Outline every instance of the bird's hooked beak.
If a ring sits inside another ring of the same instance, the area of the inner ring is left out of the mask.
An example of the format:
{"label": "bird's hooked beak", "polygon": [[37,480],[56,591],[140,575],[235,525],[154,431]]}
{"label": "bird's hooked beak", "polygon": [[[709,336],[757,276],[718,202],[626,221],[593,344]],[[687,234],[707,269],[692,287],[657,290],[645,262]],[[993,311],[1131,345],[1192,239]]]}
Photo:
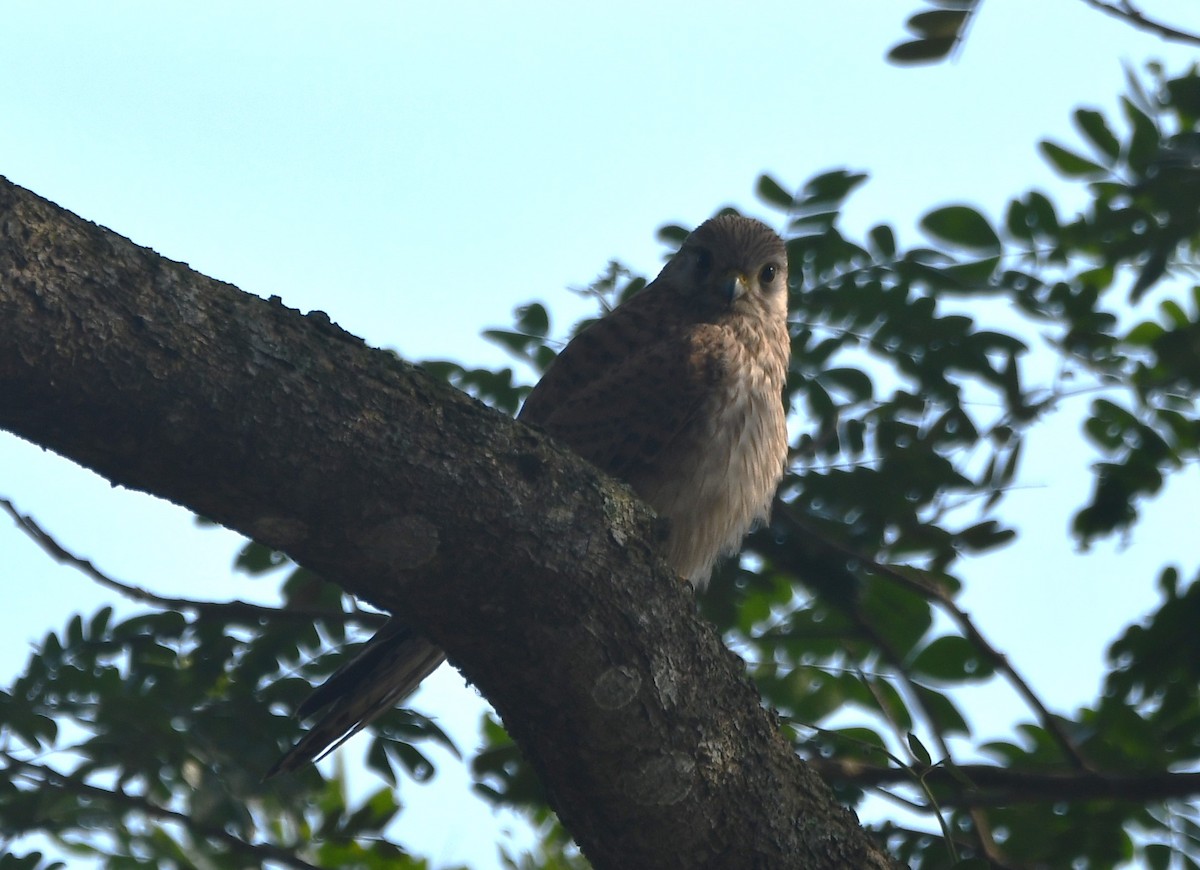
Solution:
{"label": "bird's hooked beak", "polygon": [[730,275],[723,281],[722,286],[723,291],[728,303],[731,304],[746,293],[748,290],[748,286],[745,276],[739,273],[735,273]]}

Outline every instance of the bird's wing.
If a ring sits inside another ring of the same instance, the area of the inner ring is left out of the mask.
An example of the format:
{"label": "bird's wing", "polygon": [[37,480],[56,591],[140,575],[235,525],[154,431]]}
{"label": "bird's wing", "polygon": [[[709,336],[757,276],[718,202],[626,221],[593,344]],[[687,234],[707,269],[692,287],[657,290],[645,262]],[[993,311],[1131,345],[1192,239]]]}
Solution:
{"label": "bird's wing", "polygon": [[653,304],[634,305],[638,297],[590,326],[565,348],[524,403],[519,419],[537,426],[610,475],[635,485],[646,473],[652,474],[665,450],[699,418],[705,400],[720,377],[721,355],[711,353],[716,327],[707,324],[670,328],[661,321]]}

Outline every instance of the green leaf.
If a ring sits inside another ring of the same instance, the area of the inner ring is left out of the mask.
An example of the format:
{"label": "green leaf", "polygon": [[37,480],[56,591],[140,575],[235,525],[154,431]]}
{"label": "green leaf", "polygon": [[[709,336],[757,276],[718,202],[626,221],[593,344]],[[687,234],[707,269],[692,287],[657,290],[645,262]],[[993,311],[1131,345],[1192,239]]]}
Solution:
{"label": "green leaf", "polygon": [[965,205],[951,205],[936,210],[927,214],[921,221],[922,228],[932,236],[948,243],[972,250],[994,255],[999,254],[1002,249],[999,237],[985,217],[977,211]]}
{"label": "green leaf", "polygon": [[1165,334],[1165,329],[1160,325],[1152,321],[1144,321],[1131,329],[1123,339],[1126,343],[1142,347],[1150,347]]}
{"label": "green leaf", "polygon": [[1109,264],[1102,264],[1094,268],[1084,270],[1075,277],[1080,284],[1098,291],[1106,290],[1112,284],[1115,273],[1113,266]]}
{"label": "green leaf", "polygon": [[826,370],[819,375],[819,380],[825,385],[835,388],[845,395],[850,402],[869,401],[874,393],[871,378],[860,370],[851,368],[835,368]]}
{"label": "green leaf", "polygon": [[386,741],[379,738],[374,738],[369,745],[366,757],[366,766],[394,787],[398,783],[388,754]]}
{"label": "green leaf", "polygon": [[827,391],[818,383],[814,381],[810,381],[807,386],[807,396],[811,414],[815,419],[832,423],[836,417],[836,408]]}
{"label": "green leaf", "polygon": [[1127,145],[1125,158],[1130,167],[1141,173],[1145,172],[1157,156],[1161,138],[1157,125],[1149,115],[1127,98],[1122,98],[1121,103],[1130,124],[1133,128],[1133,132]]}
{"label": "green leaf", "polygon": [[913,687],[922,707],[928,715],[932,723],[941,734],[948,735],[953,733],[969,735],[970,730],[963,715],[946,695],[928,687],[917,684]]}
{"label": "green leaf", "polygon": [[74,614],[69,621],[66,632],[67,638],[67,645],[71,647],[78,647],[82,645],[84,640],[82,616],[79,614]]}
{"label": "green leaf", "polygon": [[1000,292],[1001,288],[994,286],[991,282],[1000,264],[1000,256],[992,256],[976,260],[964,262],[949,266],[942,270],[944,274],[952,277],[961,291],[978,293],[982,292],[993,293]]}
{"label": "green leaf", "polygon": [[1009,204],[1005,219],[1005,227],[1009,235],[1016,239],[1031,243],[1033,237],[1029,208],[1019,200],[1012,200]]}
{"label": "green leaf", "polygon": [[250,575],[263,574],[274,570],[287,562],[286,556],[278,551],[253,541],[248,541],[236,557],[234,565],[236,569]]}
{"label": "green leaf", "polygon": [[1101,155],[1106,158],[1106,163],[1111,166],[1120,158],[1120,143],[1115,135],[1108,126],[1104,116],[1098,111],[1086,109],[1078,109],[1075,113],[1075,120],[1081,131]]}
{"label": "green leaf", "polygon": [[916,644],[932,622],[932,613],[928,601],[911,591],[885,580],[872,579],[864,584],[860,592],[860,605],[864,617],[870,620],[876,631],[887,639],[896,648],[908,649]]}
{"label": "green leaf", "polygon": [[854,189],[866,181],[868,175],[864,173],[840,169],[815,176],[808,181],[803,190],[805,202],[810,204],[821,203],[836,203],[841,201]]}
{"label": "green leaf", "polygon": [[378,790],[366,799],[360,808],[350,814],[343,822],[342,827],[343,832],[356,836],[376,835],[389,823],[399,810],[399,806],[396,801],[390,788],[384,788]]}
{"label": "green leaf", "polygon": [[1142,852],[1146,862],[1145,866],[1151,870],[1166,870],[1170,867],[1172,858],[1174,851],[1171,847],[1163,844],[1152,844],[1146,846]]}
{"label": "green leaf", "polygon": [[954,39],[959,37],[968,19],[968,13],[964,10],[935,10],[912,15],[907,22],[907,27],[917,35],[927,39],[934,38],[949,38]]}
{"label": "green leaf", "polygon": [[[788,230],[789,234],[796,234],[803,238],[824,236],[836,220],[839,214],[838,210],[826,210],[824,211],[808,211],[793,218],[789,221]],[[791,241],[799,241],[798,238]]]}
{"label": "green leaf", "polygon": [[516,332],[505,330],[489,329],[482,332],[483,337],[491,342],[500,346],[512,353],[522,355],[531,342],[531,337],[521,332]]}
{"label": "green leaf", "polygon": [[1158,126],[1150,116],[1144,112],[1130,99],[1124,96],[1120,101],[1133,132],[1126,147],[1126,163],[1140,173],[1144,173],[1158,155],[1159,135]]}
{"label": "green leaf", "polygon": [[887,58],[890,62],[903,65],[938,62],[949,56],[957,41],[957,37],[940,37],[942,38],[923,39],[906,42],[894,46],[887,54]]}
{"label": "green leaf", "polygon": [[878,733],[871,729],[859,726],[828,730],[823,733],[838,742],[847,744],[855,756],[882,759],[887,759],[887,747],[886,742]]}
{"label": "green leaf", "polygon": [[996,520],[987,520],[962,530],[955,535],[955,540],[966,550],[976,553],[1004,545],[1016,537],[1016,530],[1002,527]]}
{"label": "green leaf", "polygon": [[1170,299],[1163,301],[1160,306],[1160,310],[1171,325],[1178,329],[1185,329],[1192,324],[1186,312],[1178,303]]}
{"label": "green leaf", "polygon": [[1200,77],[1194,71],[1190,74],[1169,81],[1166,86],[1170,104],[1194,125],[1200,118]]}
{"label": "green leaf", "polygon": [[530,303],[516,309],[516,325],[519,330],[531,336],[544,337],[549,333],[549,316],[545,307],[539,303]]}
{"label": "green leaf", "polygon": [[965,680],[982,679],[992,675],[994,669],[984,660],[970,641],[958,635],[945,635],[934,640],[917,653],[910,666],[914,673],[939,680],[960,682]]}
{"label": "green leaf", "polygon": [[89,636],[92,638],[99,638],[104,636],[107,632],[114,611],[111,606],[103,606],[92,618],[89,628]]}
{"label": "green leaf", "polygon": [[891,228],[886,225],[879,225],[872,228],[869,232],[869,242],[872,248],[880,259],[890,260],[896,256],[897,249],[895,236]]}
{"label": "green leaf", "polygon": [[1032,191],[1026,196],[1026,201],[1033,226],[1039,234],[1057,240],[1061,232],[1061,226],[1054,206],[1046,196],[1038,191]]}
{"label": "green leaf", "polygon": [[884,679],[868,678],[866,683],[870,690],[869,703],[860,702],[866,709],[881,711],[894,728],[908,729],[912,727],[913,721],[912,715],[907,707],[906,700],[889,680]]}
{"label": "green leaf", "polygon": [[911,731],[906,734],[909,748],[916,760],[923,765],[929,765],[933,762],[930,754],[918,737]]}
{"label": "green leaf", "polygon": [[1107,174],[1107,169],[1091,161],[1048,140],[1044,140],[1039,143],[1039,147],[1046,159],[1063,175],[1068,178],[1083,177],[1093,177]]}
{"label": "green leaf", "polygon": [[21,856],[10,853],[0,854],[0,870],[56,870],[67,866],[59,861],[44,860],[41,852],[33,851]]}
{"label": "green leaf", "polygon": [[778,207],[786,211],[792,209],[795,205],[795,200],[792,194],[785,189],[773,178],[766,174],[759,176],[756,192],[760,199],[770,205]]}

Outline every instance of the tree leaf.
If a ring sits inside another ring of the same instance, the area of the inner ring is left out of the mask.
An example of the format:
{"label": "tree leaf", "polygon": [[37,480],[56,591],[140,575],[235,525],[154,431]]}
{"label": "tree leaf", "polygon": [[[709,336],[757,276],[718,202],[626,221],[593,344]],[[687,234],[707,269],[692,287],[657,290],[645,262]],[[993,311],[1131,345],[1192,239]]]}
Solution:
{"label": "tree leaf", "polygon": [[844,367],[829,369],[821,373],[819,380],[824,384],[834,387],[846,396],[849,401],[853,402],[870,401],[873,391],[871,378],[865,373],[858,369]]}
{"label": "tree leaf", "polygon": [[916,761],[924,765],[929,765],[933,762],[930,754],[918,737],[911,731],[906,734],[908,746]]}
{"label": "tree leaf", "polygon": [[795,205],[795,198],[773,178],[766,174],[759,176],[756,190],[757,196],[768,204],[786,210],[792,209]]}
{"label": "tree leaf", "polygon": [[1044,140],[1039,143],[1039,147],[1046,159],[1063,175],[1070,178],[1079,177],[1091,177],[1104,175],[1108,172],[1104,167],[1056,144],[1048,140]]}
{"label": "tree leaf", "polygon": [[1120,156],[1120,144],[1116,136],[1108,126],[1104,116],[1098,111],[1086,109],[1078,109],[1075,113],[1075,121],[1082,132],[1101,155],[1106,158],[1106,163],[1110,166],[1116,163]]}
{"label": "tree leaf", "polygon": [[910,666],[914,672],[934,679],[957,682],[969,680],[983,679],[991,675],[994,669],[980,656],[978,651],[970,641],[958,635],[945,635],[934,640],[917,653]]}
{"label": "tree leaf", "polygon": [[879,258],[890,260],[896,256],[897,247],[895,236],[891,228],[886,225],[879,225],[872,228],[868,235],[870,246]]}
{"label": "tree leaf", "polygon": [[1137,172],[1144,173],[1149,167],[1157,156],[1161,138],[1159,130],[1153,119],[1130,99],[1122,98],[1121,103],[1133,132],[1126,146],[1125,161]]}
{"label": "tree leaf", "polygon": [[973,208],[963,205],[951,205],[936,210],[927,214],[921,221],[921,227],[932,236],[949,243],[974,251],[995,255],[1000,253],[1002,248],[999,237],[985,217]]}
{"label": "tree leaf", "polygon": [[910,17],[906,23],[909,29],[917,35],[926,39],[937,38],[947,38],[956,39],[960,36],[969,16],[965,10],[934,10],[916,14]]}
{"label": "tree leaf", "polygon": [[957,42],[957,37],[940,37],[942,38],[923,39],[900,43],[889,50],[886,57],[890,62],[902,65],[908,65],[937,62],[947,58]]}
{"label": "tree leaf", "polygon": [[839,169],[813,177],[803,188],[803,192],[806,203],[814,204],[819,203],[839,203],[854,189],[867,180],[867,174],[843,169]]}

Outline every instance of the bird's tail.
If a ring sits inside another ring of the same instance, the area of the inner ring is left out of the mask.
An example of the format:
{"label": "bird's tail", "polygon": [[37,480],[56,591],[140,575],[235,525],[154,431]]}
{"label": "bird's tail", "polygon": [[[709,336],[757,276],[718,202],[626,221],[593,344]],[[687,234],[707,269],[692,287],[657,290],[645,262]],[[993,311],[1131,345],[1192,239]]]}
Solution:
{"label": "bird's tail", "polygon": [[326,711],[306,735],[267,772],[266,778],[294,770],[327,754],[362,729],[378,716],[391,709],[410,693],[445,660],[445,653],[425,638],[397,620],[391,619],[364,647],[359,655],[331,675],[297,710],[297,717],[305,718],[322,710]]}

